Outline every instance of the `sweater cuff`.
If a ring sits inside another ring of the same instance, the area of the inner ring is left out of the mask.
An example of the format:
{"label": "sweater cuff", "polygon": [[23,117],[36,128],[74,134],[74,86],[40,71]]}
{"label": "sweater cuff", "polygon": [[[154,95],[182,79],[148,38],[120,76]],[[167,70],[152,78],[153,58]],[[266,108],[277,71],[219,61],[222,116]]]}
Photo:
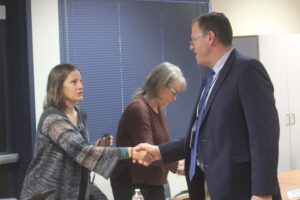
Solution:
{"label": "sweater cuff", "polygon": [[129,159],[130,157],[128,153],[128,147],[119,147],[119,160]]}

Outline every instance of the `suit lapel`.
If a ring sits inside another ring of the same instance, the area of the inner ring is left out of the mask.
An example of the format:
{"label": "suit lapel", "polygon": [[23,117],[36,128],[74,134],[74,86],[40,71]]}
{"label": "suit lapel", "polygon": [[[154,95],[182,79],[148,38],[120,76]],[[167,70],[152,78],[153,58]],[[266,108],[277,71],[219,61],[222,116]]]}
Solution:
{"label": "suit lapel", "polygon": [[[195,103],[192,116],[189,126],[188,136],[186,141],[186,145],[187,147],[191,147],[191,145],[194,139],[194,132],[192,130],[192,126],[193,128],[196,119],[196,115],[199,102],[203,91],[205,86],[206,79],[204,79],[201,83],[201,85],[199,89],[200,92],[199,93],[196,103]],[[190,153],[189,151],[187,155],[191,156],[190,155]],[[188,148],[186,149],[190,150],[190,148]]]}
{"label": "suit lapel", "polygon": [[203,120],[204,120],[210,108],[214,98],[217,92],[221,86],[223,82],[227,76],[232,67],[232,64],[236,57],[238,53],[235,49],[231,52],[231,53],[224,65],[220,72],[219,76],[214,86],[213,87],[211,92],[208,98],[205,111],[204,113]]}
{"label": "suit lapel", "polygon": [[[235,59],[238,54],[237,50],[234,49],[231,53],[226,62],[221,70],[218,78],[208,98],[205,111],[203,115],[203,119],[201,120],[205,120],[205,118],[210,108],[214,98],[216,94],[232,67],[232,63]],[[200,93],[198,97],[197,102],[194,108],[193,116],[190,124],[190,128],[188,134],[188,139],[186,142],[186,146],[190,146],[194,138],[194,135],[191,130],[196,118],[197,107],[203,90],[205,86],[206,79],[205,78],[202,82],[200,89]],[[187,153],[188,157],[190,156],[190,152]],[[189,149],[190,151],[190,148],[186,148]]]}

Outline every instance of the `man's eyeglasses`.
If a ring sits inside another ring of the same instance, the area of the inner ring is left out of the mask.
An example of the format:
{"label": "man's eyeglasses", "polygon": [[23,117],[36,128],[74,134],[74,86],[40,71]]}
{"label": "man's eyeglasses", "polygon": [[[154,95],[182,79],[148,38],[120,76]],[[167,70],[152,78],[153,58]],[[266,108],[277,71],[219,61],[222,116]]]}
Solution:
{"label": "man's eyeglasses", "polygon": [[198,36],[194,37],[191,37],[191,39],[189,43],[191,44],[189,45],[192,45],[203,36],[204,36],[209,32],[202,32],[204,33],[200,33]]}

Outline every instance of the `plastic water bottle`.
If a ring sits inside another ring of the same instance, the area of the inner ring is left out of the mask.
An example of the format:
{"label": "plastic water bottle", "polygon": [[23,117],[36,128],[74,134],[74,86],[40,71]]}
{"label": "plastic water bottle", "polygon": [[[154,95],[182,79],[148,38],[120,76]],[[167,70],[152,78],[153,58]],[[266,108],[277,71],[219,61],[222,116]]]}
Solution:
{"label": "plastic water bottle", "polygon": [[140,190],[141,189],[135,189],[134,195],[132,196],[132,200],[144,200],[144,198]]}

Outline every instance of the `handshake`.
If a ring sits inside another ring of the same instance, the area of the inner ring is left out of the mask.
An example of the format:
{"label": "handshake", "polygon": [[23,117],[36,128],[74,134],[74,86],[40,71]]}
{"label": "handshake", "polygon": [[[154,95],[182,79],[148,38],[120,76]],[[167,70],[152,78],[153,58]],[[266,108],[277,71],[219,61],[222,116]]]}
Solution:
{"label": "handshake", "polygon": [[[129,155],[134,163],[138,162],[140,164],[145,166],[149,166],[153,161],[159,160],[161,159],[160,152],[158,146],[156,146],[146,143],[142,143],[134,147],[129,147],[128,150]],[[95,145],[98,146],[112,146],[113,142],[113,137],[110,133],[106,133],[102,135],[102,137],[98,140],[96,141]]]}
{"label": "handshake", "polygon": [[[158,146],[147,143],[141,143],[134,147],[128,147],[128,153],[131,158],[133,163],[138,163],[142,165],[147,167],[148,166],[153,162],[161,159],[160,151],[159,150]],[[103,135],[102,136],[96,143],[97,146],[111,146],[113,142],[113,137],[111,134],[107,133]],[[184,170],[184,160],[179,160],[181,161],[178,161],[177,169],[176,173],[179,175],[185,175]]]}
{"label": "handshake", "polygon": [[[134,147],[130,147],[132,148],[132,152],[131,156],[132,160],[135,164],[137,162],[140,164],[144,166],[149,166],[153,161],[160,160],[161,158],[160,150],[159,150],[158,146],[149,144],[147,143],[140,143],[140,144]],[[177,164],[177,172],[176,170],[177,175],[185,175],[184,168],[184,164],[185,166],[184,160],[179,160]]]}
{"label": "handshake", "polygon": [[161,158],[160,152],[158,146],[153,145],[146,143],[140,143],[140,144],[134,147],[131,147],[131,156],[132,160],[135,164],[137,162],[140,164],[145,166],[149,166],[153,161],[160,160]]}
{"label": "handshake", "polygon": [[[141,143],[134,147],[128,147],[128,153],[131,158],[133,163],[138,163],[144,166],[148,166],[153,162],[161,159],[161,155],[158,146],[149,144],[150,143]],[[96,143],[97,146],[112,146],[113,142],[113,137],[111,134],[107,133],[103,135],[102,136]],[[176,171],[178,175],[184,175],[184,160],[179,160],[181,161],[178,161],[177,171]]]}

